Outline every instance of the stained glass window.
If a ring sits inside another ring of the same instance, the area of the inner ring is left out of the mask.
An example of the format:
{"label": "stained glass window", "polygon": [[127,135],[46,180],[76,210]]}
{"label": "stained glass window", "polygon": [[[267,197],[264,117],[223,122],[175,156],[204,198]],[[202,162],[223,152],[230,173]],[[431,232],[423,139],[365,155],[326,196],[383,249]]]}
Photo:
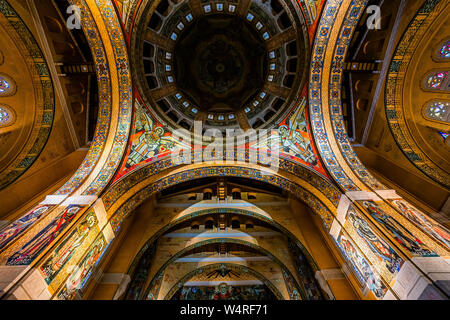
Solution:
{"label": "stained glass window", "polygon": [[439,132],[439,133],[444,139],[445,141],[450,135],[450,133]]}
{"label": "stained glass window", "polygon": [[10,108],[3,105],[0,105],[0,127],[2,127],[7,126],[12,124],[14,120],[14,114]]}
{"label": "stained glass window", "polygon": [[439,58],[442,59],[450,59],[450,40],[446,40],[442,45],[439,50]]}
{"label": "stained glass window", "polygon": [[3,93],[9,90],[10,86],[9,82],[5,79],[1,79],[0,82],[0,92]]}
{"label": "stained glass window", "polygon": [[426,84],[429,89],[441,89],[448,72],[438,72],[427,77]]}
{"label": "stained glass window", "polygon": [[15,84],[13,80],[8,76],[4,74],[1,74],[0,77],[0,96],[9,96],[15,93]]}
{"label": "stained glass window", "polygon": [[0,124],[3,124],[8,122],[10,118],[10,115],[8,111],[0,107]]}
{"label": "stained glass window", "polygon": [[424,85],[425,89],[429,90],[438,91],[450,91],[450,76],[448,75],[449,71],[450,70],[444,70],[442,71],[438,71],[430,72],[424,79]]}
{"label": "stained glass window", "polygon": [[436,120],[448,122],[449,121],[450,103],[450,102],[446,102],[436,101],[428,104],[425,110],[425,114],[427,118],[429,118],[433,120]]}

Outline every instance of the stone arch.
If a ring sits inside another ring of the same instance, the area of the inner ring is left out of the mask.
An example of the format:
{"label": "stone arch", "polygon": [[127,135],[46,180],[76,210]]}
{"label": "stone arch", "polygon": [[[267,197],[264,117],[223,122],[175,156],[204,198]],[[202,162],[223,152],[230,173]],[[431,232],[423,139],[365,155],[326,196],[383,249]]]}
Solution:
{"label": "stone arch", "polygon": [[250,268],[234,264],[226,263],[221,263],[217,264],[213,264],[198,268],[192,271],[187,274],[172,287],[164,298],[164,300],[170,300],[177,291],[180,286],[181,286],[190,279],[201,271],[204,272],[208,270],[213,270],[223,266],[231,268],[235,268],[244,272],[247,272],[254,276],[268,287],[277,298],[278,300],[282,300],[283,298],[282,294],[279,291],[269,280],[259,273],[254,270]]}
{"label": "stone arch", "polygon": [[196,218],[212,214],[213,213],[228,213],[246,217],[250,217],[265,222],[279,230],[298,246],[307,259],[311,267],[314,271],[318,271],[319,269],[317,265],[303,244],[295,237],[290,230],[265,215],[249,210],[230,208],[220,208],[216,209],[208,209],[196,211],[183,216],[169,224],[166,225],[151,237],[147,240],[133,260],[133,261],[128,270],[128,274],[132,274],[139,260],[147,249],[161,236],[170,229],[179,224],[190,220]]}
{"label": "stone arch", "polygon": [[[311,120],[317,146],[320,154],[328,170],[340,187],[346,191],[365,190],[378,190],[385,189],[367,170],[362,164],[351,147],[345,127],[342,115],[341,87],[344,59],[347,53],[350,40],[368,2],[367,0],[355,2],[339,0],[327,1],[324,11],[329,13],[326,18],[322,18],[319,25],[321,32],[317,34],[314,46],[310,78],[310,106]],[[334,50],[338,42],[341,50]],[[346,32],[341,32],[344,27]]]}
{"label": "stone arch", "polygon": [[271,253],[265,249],[259,246],[249,242],[241,240],[224,238],[216,238],[213,239],[202,241],[185,248],[174,255],[161,266],[147,287],[144,291],[143,297],[147,297],[149,291],[158,280],[163,275],[166,268],[177,259],[188,253],[194,249],[201,247],[208,244],[217,243],[230,243],[239,244],[253,249],[259,251],[263,254],[267,256],[273,261],[278,264],[291,280],[300,293],[303,300],[307,298],[303,287],[299,285],[288,268],[277,258]]}
{"label": "stone arch", "polygon": [[[75,0],[71,2],[80,8],[83,13],[81,20],[82,27],[94,57],[100,98],[99,113],[96,129],[91,147],[86,157],[77,172],[55,193],[59,195],[99,195],[107,185],[118,167],[126,146],[130,127],[132,108],[132,84],[125,41],[119,21],[113,4],[109,1],[91,3],[80,0]],[[107,63],[107,61],[121,61],[121,63]],[[115,37],[110,39],[109,35],[114,33]],[[106,141],[113,141],[109,145]]]}
{"label": "stone arch", "polygon": [[[313,273],[319,271],[319,268],[309,252],[304,246],[290,230],[268,216],[254,211],[242,209],[230,208],[219,208],[217,209],[209,209],[194,211],[185,215],[180,216],[179,218],[166,225],[151,236],[136,255],[133,260],[128,269],[127,274],[133,278],[139,267],[139,264],[144,255],[148,254],[149,250],[152,251],[153,246],[162,235],[175,226],[193,219],[209,215],[213,213],[227,213],[245,217],[250,217],[261,221],[267,223],[276,229],[281,231],[300,251],[306,259],[307,262]],[[131,281],[128,287],[132,285]]]}
{"label": "stone arch", "polygon": [[151,176],[152,166],[147,166],[138,170],[118,181],[108,190],[102,198],[107,212],[107,216],[111,221],[113,230],[118,231],[122,220],[135,208],[153,194],[173,185],[201,177],[209,177],[228,176],[243,177],[265,182],[280,187],[302,201],[321,217],[326,229],[330,229],[339,196],[335,199],[329,195],[339,193],[330,185],[323,183],[322,187],[313,185],[298,176],[294,176],[281,170],[277,173],[273,172],[269,175],[262,175],[260,170],[269,173],[264,167],[246,164],[224,165],[217,165],[205,163],[204,166],[188,165],[164,171]]}
{"label": "stone arch", "polygon": [[[93,141],[86,157],[76,173],[53,195],[49,196],[51,204],[47,203],[50,209],[46,215],[47,219],[54,219],[67,208],[67,203],[63,203],[65,199],[71,196],[89,199],[83,207],[89,206],[105,188],[115,173],[127,144],[131,120],[132,96],[130,71],[125,41],[112,1],[94,2],[86,2],[82,0],[72,0],[72,4],[79,6],[84,14],[81,17],[81,24],[87,40],[93,54],[99,90],[99,116]],[[42,124],[48,125],[40,131],[36,129],[36,133],[50,133],[54,110],[53,89],[50,74],[45,65],[43,56],[38,56],[39,66],[41,70],[42,83],[47,90],[42,96],[46,98],[47,110],[41,114],[43,118]],[[12,8],[4,2],[8,15],[13,20],[19,31],[28,32],[27,28],[23,26]],[[30,238],[27,233],[41,227],[34,223],[29,225],[20,240],[27,242]],[[16,174],[5,175],[6,181],[0,181],[0,186],[10,183],[11,178],[15,179],[25,170],[16,170]],[[39,209],[43,205],[39,204],[28,212],[24,217]],[[34,160],[30,157],[21,166],[30,166]],[[25,280],[23,276],[12,281],[11,285]],[[47,140],[41,137],[38,142],[45,144]],[[50,250],[53,244],[49,244],[44,253]],[[34,157],[38,148],[34,146]],[[30,39],[29,44],[35,44]],[[34,50],[34,55],[39,50]]]}

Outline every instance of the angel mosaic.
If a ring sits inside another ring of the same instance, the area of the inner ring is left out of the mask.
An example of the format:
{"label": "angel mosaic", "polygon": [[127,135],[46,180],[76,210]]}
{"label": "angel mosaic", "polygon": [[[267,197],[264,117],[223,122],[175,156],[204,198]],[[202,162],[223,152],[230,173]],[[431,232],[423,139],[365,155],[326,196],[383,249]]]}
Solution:
{"label": "angel mosaic", "polygon": [[303,98],[300,105],[294,113],[283,123],[282,123],[278,129],[280,140],[281,150],[286,153],[299,158],[312,165],[317,165],[317,159],[313,151],[310,137],[307,126],[307,121],[304,112],[306,105],[306,98]]}
{"label": "angel mosaic", "polygon": [[303,98],[299,106],[294,113],[281,123],[278,129],[278,135],[272,135],[265,141],[260,141],[257,147],[260,148],[269,148],[273,150],[279,149],[279,152],[298,158],[310,165],[315,166],[319,163],[313,149],[311,139],[308,129],[307,121],[304,113],[306,105],[306,98]]}
{"label": "angel mosaic", "polygon": [[448,230],[442,226],[420,213],[417,209],[410,205],[406,202],[402,200],[394,200],[393,203],[402,213],[405,217],[414,222],[422,229],[436,239],[444,243],[448,247],[450,247],[450,234]]}
{"label": "angel mosaic", "polygon": [[136,102],[136,118],[131,137],[132,142],[129,155],[127,162],[127,169],[144,161],[169,152],[173,150],[177,147],[181,147],[181,149],[188,149],[191,147],[186,145],[180,146],[178,141],[172,138],[171,133],[167,131],[164,127],[154,121],[152,118],[138,102]]}

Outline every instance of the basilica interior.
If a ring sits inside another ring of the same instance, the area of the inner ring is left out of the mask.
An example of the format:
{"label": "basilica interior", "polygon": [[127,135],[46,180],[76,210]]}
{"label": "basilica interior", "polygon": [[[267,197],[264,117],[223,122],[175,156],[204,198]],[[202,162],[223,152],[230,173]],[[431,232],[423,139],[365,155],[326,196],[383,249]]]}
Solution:
{"label": "basilica interior", "polygon": [[0,300],[449,300],[450,290],[450,1],[441,0],[0,0]]}

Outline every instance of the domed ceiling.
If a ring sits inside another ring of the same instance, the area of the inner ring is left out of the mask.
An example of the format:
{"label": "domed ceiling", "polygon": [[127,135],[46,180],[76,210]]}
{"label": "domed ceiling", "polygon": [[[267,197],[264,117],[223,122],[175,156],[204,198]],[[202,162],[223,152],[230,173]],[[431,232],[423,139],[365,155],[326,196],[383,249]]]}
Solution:
{"label": "domed ceiling", "polygon": [[170,1],[162,0],[156,7],[150,1],[136,20],[131,42],[131,53],[137,87],[145,104],[154,106],[159,121],[173,128],[182,127],[191,131],[195,120],[202,121],[204,128],[239,128],[244,129],[270,127],[284,116],[295,106],[306,78],[309,61],[308,34],[298,5],[293,5],[289,2],[267,1],[243,1],[243,4],[231,1],[209,2]]}
{"label": "domed ceiling", "polygon": [[198,146],[174,138],[173,134],[176,129],[184,129],[197,138],[199,123],[203,132],[221,132],[223,136],[240,136],[242,132],[248,135],[250,129],[269,129],[279,132],[276,136],[269,135],[266,141],[250,142],[251,148],[258,148],[276,139],[276,145],[282,158],[298,163],[327,177],[326,172],[319,158],[313,141],[307,108],[307,92],[311,46],[324,1],[309,1],[249,0],[233,1],[174,0],[142,1],[132,0],[119,6],[124,29],[126,34],[134,83],[134,118],[127,152],[115,180],[140,167],[169,155],[176,149],[193,150]]}

